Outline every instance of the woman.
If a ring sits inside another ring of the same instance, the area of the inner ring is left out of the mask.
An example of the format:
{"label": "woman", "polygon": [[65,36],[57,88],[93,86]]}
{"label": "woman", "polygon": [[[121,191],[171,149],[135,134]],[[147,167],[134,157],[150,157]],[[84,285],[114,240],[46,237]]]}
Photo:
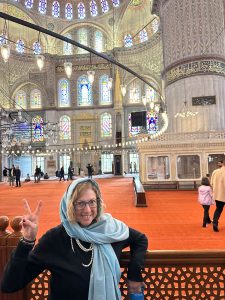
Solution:
{"label": "woman", "polygon": [[23,218],[22,224],[23,228],[23,236],[12,256],[5,270],[2,282],[2,292],[13,292],[22,288],[45,269],[50,270],[51,274],[49,299],[54,300],[60,300],[64,299],[69,300],[117,300],[121,299],[121,295],[118,286],[120,278],[120,268],[118,260],[123,249],[130,246],[131,254],[131,259],[128,272],[128,289],[130,293],[139,292],[145,285],[142,280],[141,271],[143,267],[145,255],[147,247],[147,240],[145,235],[133,229],[129,228],[122,222],[113,218],[108,214],[103,214],[103,204],[100,191],[97,183],[90,179],[80,179],[73,182],[67,189],[61,201],[60,210],[61,224],[50,230],[40,239],[38,244],[34,247],[38,228],[38,220],[42,204],[40,201],[36,209],[32,214],[27,202],[25,201],[26,214]]}

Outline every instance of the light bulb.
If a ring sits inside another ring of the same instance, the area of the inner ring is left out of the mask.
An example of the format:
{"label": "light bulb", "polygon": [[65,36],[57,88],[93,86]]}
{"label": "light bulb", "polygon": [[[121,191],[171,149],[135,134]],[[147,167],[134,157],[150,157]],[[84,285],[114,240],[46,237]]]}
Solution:
{"label": "light bulb", "polygon": [[126,85],[122,84],[120,86],[122,95],[125,96],[126,94]]}
{"label": "light bulb", "polygon": [[72,63],[70,62],[65,62],[64,65],[64,69],[66,74],[68,78],[70,78],[72,74]]}
{"label": "light bulb", "polygon": [[113,82],[113,78],[109,78],[108,81],[108,89],[111,90],[112,88]]}
{"label": "light bulb", "polygon": [[44,62],[45,58],[43,55],[37,55],[36,58],[37,65],[40,71],[42,70],[44,66]]}
{"label": "light bulb", "polygon": [[89,70],[88,72],[87,70],[88,79],[91,84],[93,84],[94,80],[95,71]]}
{"label": "light bulb", "polygon": [[10,46],[7,44],[3,44],[1,47],[1,54],[3,59],[5,63],[7,62],[10,56]]}

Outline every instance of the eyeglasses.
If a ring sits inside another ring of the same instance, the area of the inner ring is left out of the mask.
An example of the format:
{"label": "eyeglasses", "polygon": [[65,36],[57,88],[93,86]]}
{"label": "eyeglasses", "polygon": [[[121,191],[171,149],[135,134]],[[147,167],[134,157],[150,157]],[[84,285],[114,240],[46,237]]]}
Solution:
{"label": "eyeglasses", "polygon": [[89,205],[90,208],[94,208],[97,207],[97,199],[92,199],[88,201],[78,201],[74,202],[74,204],[73,205],[75,209],[80,210],[85,208],[87,204],[88,205]]}

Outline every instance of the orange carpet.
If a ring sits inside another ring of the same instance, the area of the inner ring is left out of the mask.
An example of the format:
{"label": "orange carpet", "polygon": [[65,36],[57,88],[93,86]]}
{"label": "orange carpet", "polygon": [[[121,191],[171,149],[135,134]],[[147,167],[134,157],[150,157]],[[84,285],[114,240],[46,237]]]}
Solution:
{"label": "orange carpet", "polygon": [[[115,217],[124,221],[130,226],[138,229],[146,234],[149,239],[149,249],[156,250],[206,249],[225,249],[225,210],[221,217],[219,226],[220,232],[216,233],[212,231],[212,224],[205,228],[201,228],[202,222],[203,210],[197,201],[197,191],[148,191],[147,196],[148,208],[138,208],[134,207],[134,196],[132,178],[108,178],[106,179],[96,179],[101,188],[106,207],[105,211],[110,213]],[[4,184],[0,184],[0,215],[6,215],[11,218],[17,215],[23,215],[23,204],[22,199],[27,198],[33,210],[38,200],[43,200],[43,206],[40,219],[39,237],[48,229],[59,223],[59,205],[61,197],[66,189],[68,182],[49,181],[43,181],[37,184],[33,182],[27,183],[23,183],[21,188],[13,188]],[[212,217],[215,207],[211,207],[210,214]]]}

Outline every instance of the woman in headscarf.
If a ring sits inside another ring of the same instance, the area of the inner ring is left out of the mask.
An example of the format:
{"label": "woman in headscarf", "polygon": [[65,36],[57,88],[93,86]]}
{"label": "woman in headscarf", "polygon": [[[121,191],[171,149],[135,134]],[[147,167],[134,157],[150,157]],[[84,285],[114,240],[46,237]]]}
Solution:
{"label": "woman in headscarf", "polygon": [[26,213],[23,218],[22,223],[22,227],[23,237],[14,251],[4,273],[1,288],[3,292],[13,292],[23,288],[28,283],[40,274],[43,270],[47,269],[51,272],[49,300],[120,300],[121,296],[118,284],[120,280],[120,269],[119,260],[122,250],[127,247],[130,247],[131,257],[127,278],[128,292],[133,293],[140,292],[145,285],[142,279],[141,271],[143,270],[145,254],[147,249],[147,239],[145,235],[129,227],[122,222],[114,218],[109,214],[103,213],[103,203],[100,191],[97,183],[90,179],[80,179],[73,182],[67,189],[61,201],[60,210],[61,224],[51,229],[41,238],[36,246],[34,246],[38,229],[38,221],[42,203],[40,202],[34,212],[31,212],[28,202],[24,202]]}

